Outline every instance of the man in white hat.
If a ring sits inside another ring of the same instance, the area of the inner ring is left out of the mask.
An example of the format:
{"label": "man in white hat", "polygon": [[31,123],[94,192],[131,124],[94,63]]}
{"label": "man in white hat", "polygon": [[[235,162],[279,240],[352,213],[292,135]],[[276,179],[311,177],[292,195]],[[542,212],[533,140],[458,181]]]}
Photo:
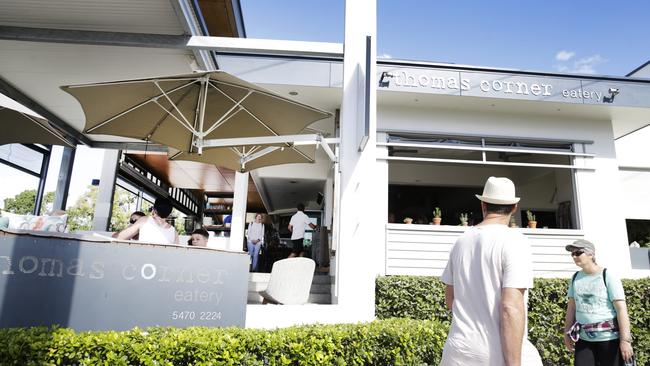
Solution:
{"label": "man in white hat", "polygon": [[516,212],[520,198],[515,196],[515,186],[509,178],[491,177],[487,181],[482,195],[476,195],[481,202],[483,221],[476,226],[469,228],[456,242],[450,254],[450,258],[441,278],[446,285],[445,300],[453,315],[450,331],[444,347],[441,365],[485,366],[542,365],[538,352],[527,339],[527,289],[534,287],[530,249],[526,239],[521,233],[508,227],[511,215]]}

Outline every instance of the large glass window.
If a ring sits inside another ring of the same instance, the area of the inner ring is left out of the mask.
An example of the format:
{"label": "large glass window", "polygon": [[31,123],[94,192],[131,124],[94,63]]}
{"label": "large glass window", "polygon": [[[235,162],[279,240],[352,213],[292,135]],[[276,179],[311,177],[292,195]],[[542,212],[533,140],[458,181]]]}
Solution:
{"label": "large glass window", "polygon": [[42,164],[44,156],[42,152],[37,151],[27,146],[19,144],[0,145],[0,159],[23,169],[36,175],[40,174]]}
{"label": "large glass window", "polygon": [[574,196],[573,177],[574,169],[590,169],[582,162],[576,166],[576,159],[590,159],[592,155],[574,152],[574,144],[567,142],[537,141],[507,141],[495,138],[465,137],[428,137],[408,135],[391,135],[387,144],[389,171],[389,203],[388,222],[403,223],[405,218],[411,218],[415,224],[428,224],[432,222],[435,207],[442,209],[442,225],[460,225],[460,215],[467,216],[469,225],[478,224],[483,218],[475,194],[481,194],[484,183],[491,176],[502,176],[510,178],[516,185],[517,193],[521,198],[518,212],[514,217],[514,224],[521,227],[528,226],[527,210],[536,216],[537,228],[578,229]]}
{"label": "large glass window", "polygon": [[[49,148],[41,145],[6,144],[0,146],[0,176],[4,177],[0,194],[0,208],[16,213],[25,214],[34,212],[36,206],[40,207],[39,214],[50,208],[53,200],[53,194],[45,195],[44,186],[48,160],[51,153]],[[49,208],[45,205],[49,203]]]}

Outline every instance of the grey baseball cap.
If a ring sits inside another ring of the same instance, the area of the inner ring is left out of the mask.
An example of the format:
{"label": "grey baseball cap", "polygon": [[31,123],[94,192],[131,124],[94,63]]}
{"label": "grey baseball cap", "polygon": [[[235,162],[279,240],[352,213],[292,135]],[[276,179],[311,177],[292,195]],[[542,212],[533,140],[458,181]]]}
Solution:
{"label": "grey baseball cap", "polygon": [[587,250],[595,253],[595,247],[593,243],[587,240],[583,239],[580,239],[573,242],[573,243],[566,246],[565,247],[566,250],[571,252],[572,251],[579,249],[585,249]]}

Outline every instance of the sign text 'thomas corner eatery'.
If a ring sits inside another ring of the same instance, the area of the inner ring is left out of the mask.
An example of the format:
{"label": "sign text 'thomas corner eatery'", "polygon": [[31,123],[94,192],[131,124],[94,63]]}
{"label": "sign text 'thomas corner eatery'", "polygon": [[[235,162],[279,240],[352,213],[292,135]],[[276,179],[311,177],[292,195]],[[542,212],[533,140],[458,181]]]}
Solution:
{"label": "sign text 'thomas corner eatery'", "polygon": [[585,104],[610,104],[641,107],[650,107],[650,83],[644,83],[609,80],[565,78],[548,76],[536,76],[521,74],[489,73],[470,71],[454,71],[434,69],[398,68],[379,67],[378,75],[379,87],[389,90],[436,94],[514,99],[548,101]]}
{"label": "sign text 'thomas corner eatery'", "polygon": [[248,279],[248,258],[245,253],[227,252],[201,248],[134,243],[89,241],[71,234],[60,237],[35,236],[26,234],[0,234],[0,328],[59,325],[80,331],[95,330],[128,330],[134,327],[167,326],[183,327],[194,326],[244,326]]}

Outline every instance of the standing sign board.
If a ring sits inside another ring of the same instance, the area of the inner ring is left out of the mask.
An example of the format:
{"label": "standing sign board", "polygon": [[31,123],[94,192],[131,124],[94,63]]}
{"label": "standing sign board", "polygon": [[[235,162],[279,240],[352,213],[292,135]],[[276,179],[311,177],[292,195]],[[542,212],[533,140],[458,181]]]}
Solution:
{"label": "standing sign board", "polygon": [[58,325],[79,331],[94,330],[126,330],[134,327],[165,326],[185,327],[192,326],[244,326],[248,278],[248,256],[244,253],[229,252],[200,248],[144,244],[129,242],[98,242],[71,235],[54,237],[5,233],[0,238],[0,328]]}

